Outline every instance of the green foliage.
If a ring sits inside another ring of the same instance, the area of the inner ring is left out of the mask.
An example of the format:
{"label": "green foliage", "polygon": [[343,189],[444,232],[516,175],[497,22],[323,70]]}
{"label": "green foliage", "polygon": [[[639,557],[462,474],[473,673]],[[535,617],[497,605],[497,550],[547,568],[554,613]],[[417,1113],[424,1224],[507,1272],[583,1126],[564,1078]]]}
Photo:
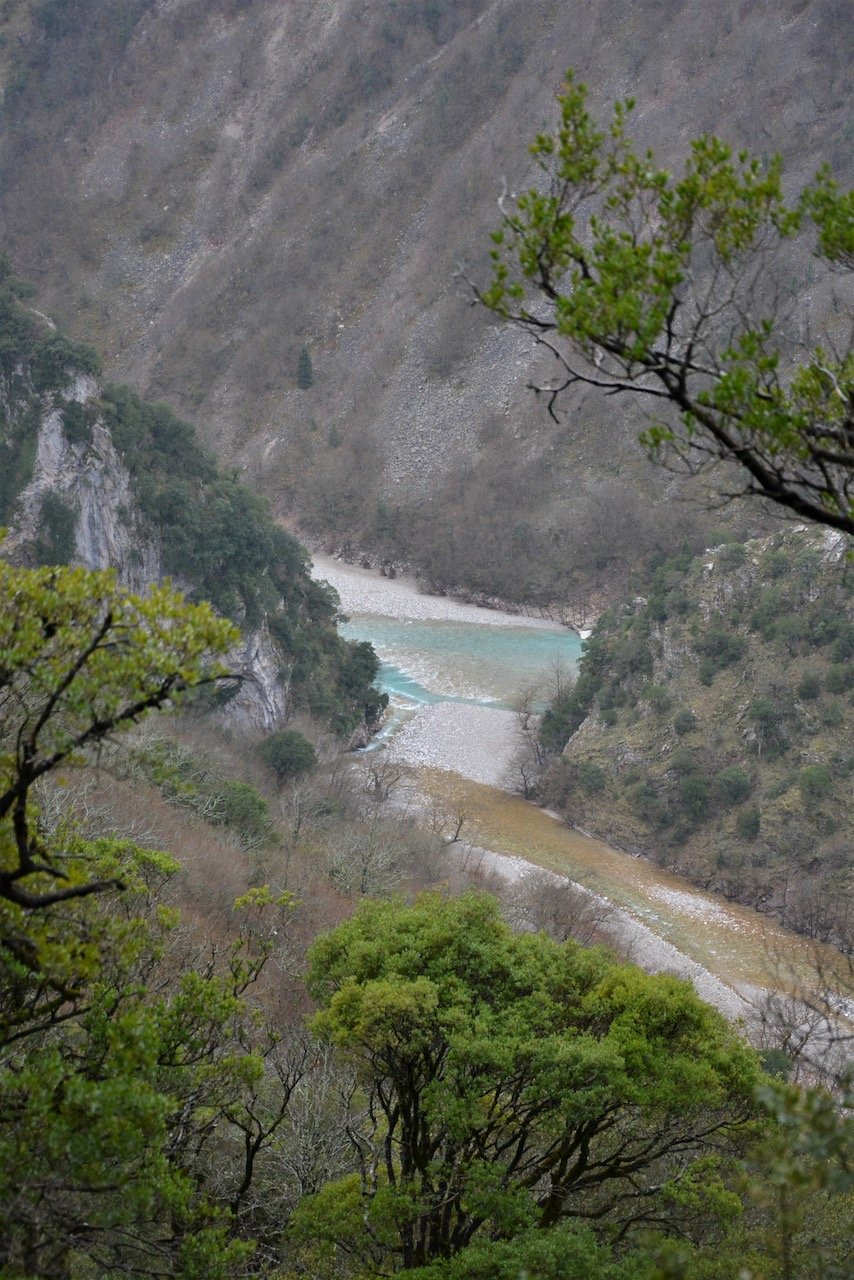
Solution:
{"label": "green foliage", "polygon": [[[51,826],[41,820],[36,790],[79,761],[105,737],[220,673],[214,656],[234,643],[236,631],[205,605],[190,605],[164,587],[141,599],[117,587],[112,573],[63,568],[17,569],[0,560],[0,974],[0,1272],[41,1279],[82,1274],[232,1277],[243,1267],[252,1249],[240,1236],[236,1215],[249,1184],[240,1163],[230,1165],[225,1201],[219,1173],[210,1186],[199,1157],[207,1142],[242,1144],[249,1119],[267,1115],[258,1087],[280,1037],[270,1034],[261,1010],[249,1008],[244,995],[263,969],[274,935],[260,919],[275,903],[253,894],[223,956],[202,957],[198,966],[186,961],[186,938],[169,950],[178,917],[159,898],[178,866],[170,857],[117,839],[82,840],[68,817]],[[231,795],[245,820],[247,793],[231,782]],[[263,1126],[259,1144],[281,1121],[283,1111]]]}
{"label": "green foliage", "polygon": [[543,183],[504,203],[503,226],[493,234],[491,285],[476,294],[485,306],[532,333],[563,361],[564,388],[581,381],[611,392],[653,397],[657,407],[671,410],[641,437],[652,455],[696,467],[702,459],[726,459],[742,469],[744,493],[761,495],[803,517],[854,534],[854,471],[846,444],[854,376],[854,353],[816,346],[799,365],[790,361],[772,289],[761,289],[774,271],[785,272],[786,243],[811,224],[817,234],[817,256],[841,270],[854,266],[853,194],[842,192],[824,170],[791,207],[784,202],[780,157],[766,163],[707,134],[693,141],[677,177],[659,167],[652,152],[639,152],[625,132],[633,101],[617,102],[610,123],[601,129],[587,109],[587,90],[568,73],[555,132],[539,134],[530,149],[543,174]]}
{"label": "green foliage", "polygon": [[616,1262],[607,1247],[598,1242],[591,1231],[577,1228],[524,1232],[507,1241],[480,1241],[471,1245],[451,1261],[415,1269],[409,1273],[413,1280],[519,1280],[523,1276],[530,1280],[594,1280],[628,1280],[637,1273],[632,1262]]}
{"label": "green foliage", "polygon": [[821,693],[821,677],[815,672],[805,672],[796,687],[796,691],[799,697],[804,700],[811,701],[817,699]]}
{"label": "green foliage", "polygon": [[765,1254],[785,1280],[845,1280],[850,1274],[852,1216],[854,1212],[854,1103],[849,1081],[835,1097],[819,1088],[801,1089],[780,1079],[762,1085],[758,1095],[776,1123],[752,1158],[757,1175],[751,1185],[752,1198],[771,1218],[765,1241]]}
{"label": "green foliage", "polygon": [[805,767],[801,772],[798,782],[799,789],[805,802],[812,803],[831,794],[833,787],[833,780],[831,774],[825,766],[820,764],[813,764]]}
{"label": "green foliage", "polygon": [[673,724],[675,732],[681,737],[686,735],[696,729],[697,721],[692,709],[685,707],[679,709],[674,717]]}
{"label": "green foliage", "polygon": [[75,372],[95,376],[100,372],[101,366],[100,358],[93,348],[85,344],[74,342],[61,334],[52,334],[37,342],[31,363],[33,384],[37,393],[65,387]]}
{"label": "green foliage", "polygon": [[589,795],[600,794],[605,788],[607,776],[604,770],[594,762],[589,760],[584,760],[580,762],[578,771],[579,783],[583,791]]}
{"label": "green foliage", "polygon": [[275,773],[280,782],[296,777],[313,769],[317,762],[315,750],[302,734],[295,730],[281,730],[267,736],[258,747],[258,753],[261,758]]}
{"label": "green foliage", "polygon": [[303,346],[300,351],[297,368],[297,385],[299,389],[306,390],[312,387],[314,383],[313,365],[310,354],[307,347]]}
{"label": "green foliage", "polygon": [[692,773],[682,779],[679,786],[679,797],[681,806],[685,813],[694,821],[698,821],[704,818],[709,811],[711,795],[711,787],[708,779],[704,775]]}
{"label": "green foliage", "polygon": [[97,410],[90,404],[82,404],[74,400],[61,402],[61,414],[63,430],[67,440],[73,444],[87,444],[91,442],[93,427],[97,417]]}
{"label": "green foliage", "polygon": [[713,625],[706,629],[696,643],[697,652],[701,655],[700,678],[704,684],[711,684],[716,673],[742,660],[747,648],[747,642],[744,637],[733,634],[723,626]]}
{"label": "green foliage", "polygon": [[[120,893],[92,895],[29,915],[5,902],[0,910],[0,1216],[0,1271],[45,1280],[52,1276],[86,1274],[232,1277],[242,1273],[252,1249],[226,1205],[240,1206],[241,1165],[222,1158],[242,1137],[241,1118],[249,1107],[264,1115],[260,1089],[273,1043],[259,1008],[250,1006],[246,994],[271,953],[272,931],[260,925],[259,910],[245,909],[223,957],[201,956],[198,973],[182,956],[176,913],[163,905],[162,894],[178,866],[167,856],[117,840],[83,841],[62,832],[71,877],[123,885]],[[211,1141],[220,1152],[218,1178],[208,1179],[201,1154]],[[273,910],[270,926],[282,927],[281,913]],[[39,963],[25,962],[27,944]]]}
{"label": "green foliage", "polygon": [[199,447],[193,427],[175,417],[166,406],[143,402],[126,387],[110,386],[104,389],[104,413],[115,443],[134,478],[139,506],[161,542],[167,571],[193,584],[193,595],[210,600],[218,610],[247,626],[256,625],[265,611],[270,631],[284,652],[291,689],[297,702],[326,718],[342,733],[352,730],[365,715],[370,719],[384,707],[383,698],[371,685],[379,667],[370,645],[344,642],[334,628],[338,600],[330,589],[308,577],[308,552],[272,521],[266,504],[234,479],[219,474],[211,458]]}
{"label": "green foliage", "polygon": [[672,699],[670,693],[663,685],[650,685],[645,688],[642,693],[643,698],[657,715],[665,714],[672,708]]}
{"label": "green foliage", "polygon": [[178,698],[183,692],[220,677],[225,670],[211,659],[235,641],[235,628],[215,616],[207,604],[190,605],[168,588],[155,588],[145,599],[118,588],[113,573],[64,568],[18,569],[0,561],[0,737],[5,748],[0,767],[0,896],[25,907],[42,906],[93,891],[88,882],[76,883],[61,856],[56,863],[47,862],[41,847],[32,790],[39,780],[113,731]]}
{"label": "green foliage", "polygon": [[720,1155],[735,1142],[753,1112],[754,1056],[687,985],[671,978],[654,978],[572,943],[558,944],[543,934],[512,935],[492,901],[475,895],[448,901],[427,894],[412,907],[368,902],[350,920],[313,945],[310,956],[310,987],[322,1006],[313,1027],[355,1062],[371,1103],[359,1127],[358,1147],[380,1157],[362,1162],[360,1180],[349,1184],[348,1233],[361,1221],[358,1237],[342,1236],[341,1200],[334,1190],[297,1211],[297,1223],[314,1238],[346,1247],[376,1268],[378,1231],[385,1255],[407,1268],[456,1254],[479,1236],[511,1236],[528,1226],[551,1227],[566,1215],[596,1218],[600,1212],[629,1229],[655,1182],[697,1177],[710,1133]]}
{"label": "green foliage", "polygon": [[713,783],[713,787],[717,798],[726,805],[738,804],[748,798],[753,789],[753,783],[749,775],[738,765],[730,765],[716,774]]}

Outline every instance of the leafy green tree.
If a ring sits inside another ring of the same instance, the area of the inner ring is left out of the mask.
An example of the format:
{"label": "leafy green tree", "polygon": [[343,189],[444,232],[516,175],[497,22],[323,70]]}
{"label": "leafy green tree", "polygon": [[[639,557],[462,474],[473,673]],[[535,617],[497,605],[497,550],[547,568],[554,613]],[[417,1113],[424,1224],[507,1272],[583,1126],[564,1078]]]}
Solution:
{"label": "leafy green tree", "polygon": [[270,735],[259,745],[258,753],[264,762],[272,768],[280,782],[295,777],[314,768],[317,762],[316,754],[313,747],[302,734],[295,730],[281,730]]}
{"label": "leafy green tree", "polygon": [[783,200],[779,157],[765,164],[709,135],[694,141],[679,177],[659,167],[651,151],[638,152],[625,132],[633,101],[617,103],[609,126],[600,129],[586,106],[586,89],[570,75],[559,98],[560,122],[555,132],[539,134],[530,149],[544,176],[541,185],[504,202],[503,227],[494,234],[492,283],[475,293],[486,306],[525,330],[554,353],[561,367],[557,380],[547,388],[551,411],[561,392],[578,383],[646,399],[653,411],[672,411],[642,437],[654,456],[696,469],[707,461],[727,460],[740,469],[742,493],[759,495],[804,518],[854,535],[854,352],[818,344],[801,360],[787,340],[773,270],[790,274],[788,244],[811,222],[817,234],[816,255],[827,268],[846,274],[854,264],[854,192],[842,192],[825,168],[791,206]]}
{"label": "leafy green tree", "polygon": [[289,1093],[302,1071],[301,1054],[288,1055],[260,1007],[251,1009],[246,995],[264,967],[288,903],[257,891],[249,895],[231,928],[231,945],[217,955],[187,952],[188,940],[161,894],[178,867],[170,857],[117,839],[84,840],[68,815],[51,829],[38,810],[41,791],[110,734],[221,674],[216,657],[235,640],[236,630],[205,605],[190,605],[165,587],[142,599],[118,587],[113,574],[75,569],[18,569],[0,561],[0,1275],[61,1280],[82,1274],[227,1277],[244,1266],[249,1252],[249,1194],[258,1158],[285,1115]]}
{"label": "leafy green tree", "polygon": [[295,1230],[316,1241],[325,1240],[377,1267],[393,1261],[407,1269],[455,1255],[480,1236],[506,1239],[529,1227],[550,1228],[565,1218],[604,1220],[622,1233],[642,1223],[666,1224],[687,1188],[705,1203],[709,1217],[734,1205],[720,1183],[715,1161],[736,1150],[754,1116],[755,1057],[717,1013],[701,1003],[687,984],[669,977],[653,977],[572,942],[560,944],[543,935],[512,935],[491,899],[474,895],[450,901],[426,894],[411,908],[367,901],[349,921],[315,943],[310,954],[310,984],[322,1006],[313,1027],[354,1062],[364,1088],[364,1111],[350,1123],[359,1176],[330,1186],[298,1211]]}
{"label": "leafy green tree", "polygon": [[168,587],[155,588],[144,599],[119,587],[111,571],[92,572],[77,568],[20,569],[0,560],[0,811],[0,898],[29,911],[99,891],[105,882],[80,875],[80,861],[72,868],[61,851],[47,851],[40,837],[34,790],[39,781],[60,767],[69,764],[116,729],[129,726],[154,708],[166,706],[188,690],[221,679],[226,670],[214,659],[238,638],[234,625],[216,617],[208,604],[190,605]]}

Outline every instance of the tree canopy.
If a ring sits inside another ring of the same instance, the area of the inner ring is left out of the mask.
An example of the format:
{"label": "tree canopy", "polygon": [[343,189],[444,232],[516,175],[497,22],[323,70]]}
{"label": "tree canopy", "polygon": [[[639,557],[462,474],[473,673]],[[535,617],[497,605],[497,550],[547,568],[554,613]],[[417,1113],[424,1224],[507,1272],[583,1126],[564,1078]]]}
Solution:
{"label": "tree canopy", "polygon": [[144,598],[118,587],[114,572],[58,567],[20,569],[0,560],[0,887],[0,898],[27,909],[46,907],[64,899],[86,895],[101,887],[99,880],[73,879],[61,852],[47,850],[39,835],[34,789],[41,779],[116,729],[127,726],[190,689],[222,677],[226,669],[215,660],[239,637],[234,625],[217,617],[208,604],[189,604],[167,587],[155,588]]}
{"label": "tree canopy", "polygon": [[303,1230],[366,1259],[392,1258],[405,1269],[456,1255],[480,1235],[504,1240],[527,1228],[549,1228],[564,1219],[607,1219],[620,1236],[639,1224],[664,1225],[687,1189],[714,1212],[718,1162],[736,1150],[754,1115],[755,1057],[717,1013],[702,1003],[687,984],[671,977],[651,977],[598,951],[536,935],[513,935],[493,900],[476,894],[448,901],[426,894],[412,908],[367,901],[353,918],[313,945],[309,984],[323,1005],[313,1027],[353,1059],[367,1094],[363,1112],[349,1125],[360,1175],[331,1185],[297,1214]]}
{"label": "tree canopy", "polygon": [[642,438],[654,457],[695,470],[712,460],[735,463],[733,482],[721,480],[728,493],[759,495],[803,518],[854,535],[854,357],[849,334],[834,344],[831,327],[821,342],[805,342],[794,319],[791,274],[799,260],[796,239],[813,227],[816,261],[836,274],[839,291],[849,289],[854,256],[854,191],[843,192],[826,168],[789,204],[783,197],[781,159],[764,162],[709,135],[695,140],[678,176],[660,167],[651,151],[639,151],[625,132],[633,100],[617,103],[610,123],[601,129],[587,108],[586,89],[570,75],[558,99],[561,119],[555,132],[539,134],[530,149],[544,177],[537,187],[502,200],[503,226],[493,234],[493,280],[475,293],[484,305],[528,332],[558,358],[560,375],[546,388],[552,413],[560,394],[579,382],[612,394],[631,392],[646,400],[656,416]]}

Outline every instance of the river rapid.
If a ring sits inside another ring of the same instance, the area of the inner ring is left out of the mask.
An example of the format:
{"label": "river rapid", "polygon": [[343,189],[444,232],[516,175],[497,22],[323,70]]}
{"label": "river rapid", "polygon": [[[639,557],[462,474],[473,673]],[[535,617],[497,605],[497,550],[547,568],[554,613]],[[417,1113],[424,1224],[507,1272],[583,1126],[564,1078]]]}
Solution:
{"label": "river rapid", "polygon": [[523,695],[530,704],[542,703],[550,682],[572,671],[582,650],[580,636],[552,622],[490,610],[420,593],[414,582],[314,556],[314,575],[334,585],[348,620],[340,629],[348,638],[372,641],[381,660],[380,682],[392,701],[387,724],[374,746],[409,771],[417,798],[466,817],[467,836],[486,869],[512,882],[534,866],[570,879],[615,908],[609,927],[614,943],[645,969],[676,972],[691,979],[702,996],[731,1017],[754,1018],[769,989],[798,997],[823,988],[839,973],[838,1009],[852,1004],[846,963],[833,949],[818,947],[753,911],[704,892],[646,860],[629,855],[580,832],[513,793],[519,778],[517,759],[523,736],[515,706]]}

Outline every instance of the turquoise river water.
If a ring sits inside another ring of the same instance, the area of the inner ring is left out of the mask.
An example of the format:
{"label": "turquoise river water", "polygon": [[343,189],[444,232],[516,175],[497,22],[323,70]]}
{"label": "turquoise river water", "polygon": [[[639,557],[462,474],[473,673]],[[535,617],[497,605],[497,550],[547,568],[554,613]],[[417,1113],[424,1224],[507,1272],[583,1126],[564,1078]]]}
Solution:
{"label": "turquoise river water", "polygon": [[492,626],[488,624],[432,620],[401,620],[372,615],[352,615],[340,630],[349,639],[371,641],[382,663],[379,682],[395,704],[428,705],[448,701],[507,708],[524,688],[533,686],[541,689],[540,704],[556,662],[573,671],[581,651],[581,641],[577,634],[559,626]]}

